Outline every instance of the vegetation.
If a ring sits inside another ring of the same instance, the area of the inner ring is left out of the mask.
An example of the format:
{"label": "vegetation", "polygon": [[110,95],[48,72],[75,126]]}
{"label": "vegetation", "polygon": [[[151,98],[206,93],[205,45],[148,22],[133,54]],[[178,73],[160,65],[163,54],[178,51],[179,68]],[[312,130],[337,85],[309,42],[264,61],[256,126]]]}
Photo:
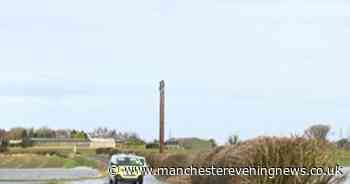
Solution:
{"label": "vegetation", "polygon": [[[238,145],[220,147],[208,153],[202,154],[193,162],[197,166],[206,167],[215,162],[215,167],[234,167],[249,166],[272,167],[307,167],[305,168],[322,167],[327,168],[336,166],[336,159],[332,153],[332,146],[324,142],[313,139],[308,139],[301,137],[282,138],[272,137],[262,137],[244,142]],[[340,183],[340,180],[334,176],[288,176],[278,175],[273,177],[266,175],[268,176],[248,176],[224,177],[212,176],[208,177],[200,176],[192,176],[192,184],[215,184],[217,183],[226,184],[236,183],[273,184],[331,184]]]}
{"label": "vegetation", "polygon": [[213,148],[214,144],[216,144],[214,140],[214,143],[212,138],[212,140],[207,140],[194,137],[192,138],[172,138],[174,139],[169,141],[175,142],[181,147],[182,147],[189,150],[207,150]]}
{"label": "vegetation", "polygon": [[350,150],[350,143],[349,139],[341,139],[337,141],[336,144],[339,149]]}
{"label": "vegetation", "polygon": [[350,166],[350,152],[349,150],[339,149],[334,152],[334,153],[336,157],[337,163],[342,166]]}
{"label": "vegetation", "polygon": [[306,130],[305,131],[305,136],[309,138],[312,138],[322,140],[327,140],[327,137],[330,131],[331,127],[327,125],[317,124],[319,125],[314,125],[310,127]]}
{"label": "vegetation", "polygon": [[153,143],[147,143],[145,146],[146,149],[158,149],[160,146],[160,144],[158,143],[151,142]]}
{"label": "vegetation", "polygon": [[239,143],[240,142],[239,137],[239,135],[238,134],[234,134],[234,135],[229,136],[227,143],[231,145],[235,145]]}
{"label": "vegetation", "polygon": [[45,184],[66,184],[64,182],[56,181],[50,181]]}
{"label": "vegetation", "polygon": [[71,137],[69,138],[76,139],[84,139],[84,140],[88,138],[87,134],[83,131],[79,131],[73,130],[71,133]]}
{"label": "vegetation", "polygon": [[81,156],[67,157],[66,157],[59,155],[48,155],[28,154],[7,154],[3,155],[0,155],[0,160],[2,160],[2,162],[0,162],[0,168],[71,168],[81,166],[85,166],[89,167],[96,168],[98,167],[98,163],[95,161],[87,159]]}
{"label": "vegetation", "polygon": [[[14,148],[9,148],[6,153],[7,154],[27,154],[46,155],[57,155],[61,156],[66,157],[73,153],[74,152],[73,148],[69,147],[32,147],[26,148],[16,147]],[[92,156],[96,154],[96,150],[95,149],[85,148],[78,148],[77,153],[78,154],[84,156],[88,156],[86,157]]]}
{"label": "vegetation", "polygon": [[212,139],[207,140],[210,142],[212,148],[213,148],[217,147],[217,143],[216,140],[211,138]]}
{"label": "vegetation", "polygon": [[7,142],[6,141],[0,140],[0,153],[6,152],[7,150]]}
{"label": "vegetation", "polygon": [[[3,142],[8,144],[0,144],[3,145],[8,145],[11,147],[29,147],[33,145],[32,142],[35,139],[67,139],[88,140],[88,133],[82,130],[60,129],[57,130],[46,127],[38,128],[39,129],[30,128],[16,127],[7,131],[3,129],[0,129],[0,142],[3,143]],[[104,128],[100,127],[89,133],[93,138],[112,138],[127,145],[132,146],[137,146],[141,145],[144,146],[145,142],[138,134],[134,133],[128,133],[118,132],[113,129]]]}
{"label": "vegetation", "polygon": [[[227,139],[228,144],[224,146],[217,146],[215,139],[204,140],[197,138],[188,138],[176,139],[176,143],[185,149],[168,149],[164,155],[158,154],[159,142],[155,141],[146,145],[146,150],[144,146],[137,146],[145,143],[137,134],[120,134],[113,130],[102,128],[94,130],[94,137],[104,137],[112,135],[116,139],[122,137],[127,138],[124,144],[129,146],[121,148],[78,149],[78,155],[72,154],[72,148],[56,147],[58,148],[32,147],[27,148],[15,147],[11,147],[6,150],[6,154],[0,154],[0,159],[5,161],[0,163],[0,167],[25,168],[35,168],[56,167],[71,168],[79,166],[87,166],[99,169],[100,165],[97,161],[86,159],[96,155],[110,155],[120,153],[133,153],[145,156],[149,164],[153,167],[186,167],[192,165],[205,167],[215,163],[215,167],[256,166],[280,167],[289,166],[304,166],[309,168],[314,166],[333,167],[337,163],[344,165],[350,165],[350,158],[349,141],[346,139],[339,140],[334,144],[327,141],[327,137],[330,127],[323,125],[316,125],[309,128],[305,131],[305,136],[301,137],[278,138],[276,137],[260,137],[252,140],[244,141],[240,141],[238,135],[232,135]],[[299,176],[298,178],[289,176],[277,176],[273,177],[265,176],[238,177],[219,177],[215,176],[207,177],[202,176],[184,177],[166,177],[167,181],[185,181],[194,184],[217,184],[215,183],[228,184],[234,183],[275,184],[338,184],[340,180],[330,176],[315,177],[309,176]],[[56,130],[52,131],[48,128],[34,129],[25,129],[25,134],[22,128],[16,128],[9,131],[0,130],[0,140],[4,141],[3,147],[6,147],[6,143],[9,138],[18,137],[41,137],[39,136],[48,137],[53,135],[62,137],[67,136],[68,131],[62,130]],[[75,135],[84,136],[85,132],[73,130],[69,132],[69,136]]]}
{"label": "vegetation", "polygon": [[8,141],[7,143],[6,136],[6,131],[2,129],[0,129],[0,153],[7,151]]}

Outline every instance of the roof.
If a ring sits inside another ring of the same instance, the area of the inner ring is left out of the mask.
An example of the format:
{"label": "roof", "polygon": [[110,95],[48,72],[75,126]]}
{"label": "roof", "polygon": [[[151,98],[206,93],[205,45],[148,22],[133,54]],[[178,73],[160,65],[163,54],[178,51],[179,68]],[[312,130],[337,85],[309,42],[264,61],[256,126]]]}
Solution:
{"label": "roof", "polygon": [[110,138],[91,138],[89,139],[93,142],[113,142],[114,144],[115,140],[116,139]]}

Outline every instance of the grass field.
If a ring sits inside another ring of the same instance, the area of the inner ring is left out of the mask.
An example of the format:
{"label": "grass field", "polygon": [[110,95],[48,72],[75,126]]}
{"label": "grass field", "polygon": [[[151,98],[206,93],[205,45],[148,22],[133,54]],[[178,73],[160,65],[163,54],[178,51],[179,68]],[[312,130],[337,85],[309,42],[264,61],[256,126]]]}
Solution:
{"label": "grass field", "polygon": [[350,152],[348,149],[347,151],[343,150],[338,150],[336,154],[336,156],[338,164],[340,164],[342,166],[350,166]]}
{"label": "grass field", "polygon": [[0,168],[72,168],[80,166],[85,166],[89,167],[96,168],[98,167],[98,163],[95,161],[87,159],[81,156],[77,156],[69,158],[61,157],[63,156],[53,155],[47,155],[27,154],[8,154],[4,155],[0,155]]}
{"label": "grass field", "polygon": [[[78,148],[77,151],[79,154],[79,156],[73,159],[68,156],[73,153],[73,147],[31,147],[29,148],[11,148],[7,151],[9,155],[18,155],[16,156],[11,156],[7,158],[4,158],[4,155],[0,156],[0,160],[3,160],[0,164],[0,168],[8,167],[12,168],[47,167],[65,167],[86,166],[90,166],[95,167],[96,164],[85,158],[96,155],[96,149],[86,148]],[[350,151],[340,150],[336,150],[335,155],[338,163],[343,166],[350,166]],[[194,154],[201,151],[197,150],[178,149],[165,150],[167,154]],[[160,151],[157,149],[153,149],[136,148],[132,149],[123,149],[123,151],[130,152],[134,151],[136,152],[157,153]]]}
{"label": "grass field", "polygon": [[[19,147],[15,147],[13,148],[9,148],[7,152],[7,153],[12,154],[30,153],[35,154],[42,154],[51,153],[56,154],[67,155],[71,153],[73,153],[73,147],[31,147],[25,148]],[[87,156],[91,155],[95,155],[96,151],[96,149],[88,148],[77,148],[77,152],[82,155]]]}

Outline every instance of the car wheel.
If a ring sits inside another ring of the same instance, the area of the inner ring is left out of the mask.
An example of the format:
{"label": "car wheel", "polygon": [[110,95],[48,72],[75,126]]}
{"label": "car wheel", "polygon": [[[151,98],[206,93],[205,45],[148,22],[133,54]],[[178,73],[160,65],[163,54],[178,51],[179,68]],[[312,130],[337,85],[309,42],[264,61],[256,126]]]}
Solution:
{"label": "car wheel", "polygon": [[119,184],[118,178],[115,178],[114,183],[115,184]]}
{"label": "car wheel", "polygon": [[143,177],[138,180],[138,184],[143,184]]}

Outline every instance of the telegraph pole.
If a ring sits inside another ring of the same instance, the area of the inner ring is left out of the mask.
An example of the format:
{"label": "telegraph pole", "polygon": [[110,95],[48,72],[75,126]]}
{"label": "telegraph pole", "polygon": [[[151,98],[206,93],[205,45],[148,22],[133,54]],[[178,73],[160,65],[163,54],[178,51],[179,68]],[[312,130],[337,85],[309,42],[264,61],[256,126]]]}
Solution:
{"label": "telegraph pole", "polygon": [[163,79],[162,81],[160,81],[159,89],[160,95],[160,128],[159,137],[160,149],[160,153],[164,153],[164,138],[165,120],[165,83]]}

